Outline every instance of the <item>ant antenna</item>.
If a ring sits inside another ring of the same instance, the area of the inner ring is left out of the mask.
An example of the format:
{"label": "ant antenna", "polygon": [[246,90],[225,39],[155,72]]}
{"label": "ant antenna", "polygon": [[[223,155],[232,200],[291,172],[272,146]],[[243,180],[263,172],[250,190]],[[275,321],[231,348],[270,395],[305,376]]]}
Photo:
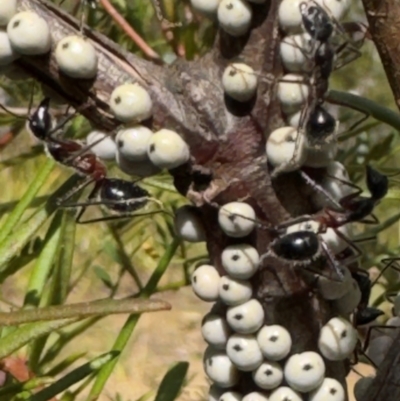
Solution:
{"label": "ant antenna", "polygon": [[333,268],[333,269],[339,278],[340,281],[343,281],[344,277],[341,267],[329,248],[324,241],[321,240],[320,242],[323,251],[327,257],[327,259]]}

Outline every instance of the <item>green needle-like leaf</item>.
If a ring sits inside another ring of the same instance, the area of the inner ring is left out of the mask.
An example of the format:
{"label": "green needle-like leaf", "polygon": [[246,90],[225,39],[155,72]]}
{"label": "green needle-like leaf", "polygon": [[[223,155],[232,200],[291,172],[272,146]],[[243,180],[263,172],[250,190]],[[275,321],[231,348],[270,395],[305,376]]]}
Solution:
{"label": "green needle-like leaf", "polygon": [[67,389],[76,383],[82,380],[86,377],[97,371],[102,368],[105,364],[111,360],[116,357],[116,351],[112,351],[108,353],[96,358],[90,362],[87,363],[74,370],[62,378],[45,389],[39,392],[28,399],[28,401],[47,401],[54,397],[58,394]]}
{"label": "green needle-like leaf", "polygon": [[347,92],[331,90],[326,94],[326,100],[329,102],[354,109],[372,117],[379,121],[388,124],[400,132],[400,114],[369,99]]}
{"label": "green needle-like leaf", "polygon": [[56,191],[48,200],[45,205],[38,209],[30,218],[15,229],[0,245],[0,275],[7,267],[7,263],[9,263],[13,257],[17,255],[31,238],[36,234],[39,229],[52,214],[54,213],[57,208],[57,199],[71,189],[76,184],[79,179],[77,176],[73,176]]}
{"label": "green needle-like leaf", "polygon": [[155,401],[174,401],[179,394],[185,381],[186,376],[189,366],[189,362],[179,362],[174,366],[170,369],[164,377],[160,385],[156,396]]}
{"label": "green needle-like leaf", "polygon": [[10,326],[33,322],[55,320],[69,318],[76,318],[81,319],[96,316],[103,316],[111,314],[121,314],[123,313],[138,314],[146,312],[152,312],[170,309],[170,305],[166,302],[154,299],[149,300],[145,299],[140,299],[129,298],[119,300],[105,299],[89,302],[43,307],[44,308],[24,309],[8,313],[0,312],[0,326]]}
{"label": "green needle-like leaf", "polygon": [[76,321],[78,319],[63,319],[54,321],[39,323],[34,323],[28,324],[18,329],[7,335],[0,340],[0,359],[5,357],[16,351],[31,341],[40,337],[46,334],[50,333],[67,325]]}
{"label": "green needle-like leaf", "polygon": [[10,233],[14,230],[16,225],[19,221],[26,210],[41,188],[47,180],[55,165],[54,160],[48,158],[34,179],[26,192],[12,212],[8,217],[3,225],[0,230],[0,243],[5,240]]}
{"label": "green needle-like leaf", "polygon": [[24,304],[26,306],[35,306],[39,305],[41,295],[46,284],[47,284],[51,269],[56,255],[57,255],[61,236],[61,229],[62,213],[57,213],[54,218],[47,233],[43,249],[38,258],[32,271],[25,297]]}
{"label": "green needle-like leaf", "polygon": [[[159,263],[142,292],[142,297],[148,297],[154,292],[159,282],[170,263],[179,245],[180,241],[179,239],[174,239],[170,245],[166,250]],[[94,384],[86,401],[95,401],[99,397],[119,358],[117,357],[108,363],[99,371]],[[114,351],[118,351],[118,356],[125,347],[134,330],[139,319],[139,315],[130,315],[124,326],[120,332],[116,340],[112,349]]]}

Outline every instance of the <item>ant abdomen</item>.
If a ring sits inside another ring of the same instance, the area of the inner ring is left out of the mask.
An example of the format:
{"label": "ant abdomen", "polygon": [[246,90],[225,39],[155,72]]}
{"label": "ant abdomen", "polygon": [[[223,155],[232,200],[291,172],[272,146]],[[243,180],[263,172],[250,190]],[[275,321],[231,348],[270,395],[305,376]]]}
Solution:
{"label": "ant abdomen", "polygon": [[297,231],[285,235],[275,240],[271,245],[272,251],[279,257],[284,259],[298,261],[309,260],[316,256],[319,252],[319,242],[318,237],[313,231]]}
{"label": "ant abdomen", "polygon": [[321,141],[323,142],[331,135],[336,131],[337,124],[335,118],[329,113],[321,105],[317,105],[311,113],[306,125],[306,131],[309,138],[313,141],[317,142]]}
{"label": "ant abdomen", "polygon": [[143,207],[147,204],[150,194],[144,189],[134,183],[119,179],[105,179],[100,189],[99,197],[103,202],[103,204],[109,209],[118,212],[133,212]]}

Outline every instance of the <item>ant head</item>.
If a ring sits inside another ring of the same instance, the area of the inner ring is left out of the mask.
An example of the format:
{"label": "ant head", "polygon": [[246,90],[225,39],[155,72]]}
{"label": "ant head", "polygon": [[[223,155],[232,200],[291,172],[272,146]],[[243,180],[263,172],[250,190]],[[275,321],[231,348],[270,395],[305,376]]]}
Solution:
{"label": "ant head", "polygon": [[358,198],[360,199],[355,199],[350,202],[352,203],[345,206],[349,211],[347,222],[358,221],[362,220],[372,213],[375,205],[375,200],[368,198]]}
{"label": "ant head", "polygon": [[47,98],[43,99],[36,110],[29,119],[29,128],[37,139],[44,141],[47,139],[52,127],[52,119],[49,111],[50,103],[50,98],[46,97]]}
{"label": "ant head", "polygon": [[109,209],[118,212],[133,212],[143,207],[147,204],[150,194],[144,189],[140,187],[135,183],[120,179],[103,179],[99,195],[102,202]]}
{"label": "ant head", "polygon": [[300,2],[299,7],[300,11],[304,28],[309,35],[315,40],[322,42],[326,42],[331,36],[333,32],[333,25],[329,16],[325,10],[316,3],[312,2],[308,3],[304,2]]}
{"label": "ant head", "polygon": [[378,317],[384,314],[384,312],[379,309],[372,307],[366,307],[366,308],[359,310],[355,313],[355,325],[358,326],[365,325],[370,323],[374,321]]}
{"label": "ant head", "polygon": [[272,242],[271,247],[272,250],[277,256],[287,260],[296,261],[306,261],[313,258],[318,254],[320,249],[318,236],[312,231],[299,231],[286,234],[278,238]]}
{"label": "ant head", "polygon": [[367,178],[366,178],[368,190],[369,190],[371,194],[371,198],[376,201],[381,199],[387,194],[388,188],[388,177],[380,173],[376,170],[371,167],[372,166],[366,165],[367,174]]}
{"label": "ant head", "polygon": [[337,123],[334,117],[329,113],[321,106],[317,105],[311,112],[306,125],[306,129],[307,135],[312,142],[323,142],[336,131]]}

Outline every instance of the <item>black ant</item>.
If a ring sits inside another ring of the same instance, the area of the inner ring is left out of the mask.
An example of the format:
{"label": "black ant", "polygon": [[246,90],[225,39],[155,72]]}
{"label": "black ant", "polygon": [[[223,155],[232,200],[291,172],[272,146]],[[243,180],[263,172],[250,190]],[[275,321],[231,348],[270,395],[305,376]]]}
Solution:
{"label": "black ant", "polygon": [[[291,219],[275,228],[275,232],[278,236],[270,245],[269,251],[261,257],[261,261],[270,255],[290,261],[294,261],[300,265],[306,265],[317,259],[323,252],[339,277],[342,278],[341,270],[337,259],[323,239],[318,235],[326,233],[329,228],[333,229],[335,234],[357,251],[356,256],[361,253],[357,246],[353,243],[342,233],[337,229],[348,223],[356,221],[363,221],[366,217],[372,213],[374,207],[378,201],[386,195],[388,188],[388,178],[367,165],[367,185],[371,195],[370,197],[360,197],[361,190],[360,190],[343,198],[338,202],[342,210],[334,210],[328,207],[313,215],[306,215]],[[339,262],[343,263],[349,263],[348,256]],[[289,228],[295,228],[297,231],[288,232]],[[308,225],[296,225],[307,221]],[[350,256],[353,260],[354,255]]]}
{"label": "black ant", "polygon": [[[132,213],[145,206],[150,201],[160,204],[160,202],[150,197],[149,193],[135,183],[121,179],[111,179],[106,177],[107,173],[106,166],[101,162],[97,156],[92,153],[85,150],[85,146],[81,143],[69,140],[60,140],[55,143],[51,141],[46,144],[47,152],[58,162],[66,166],[71,167],[81,176],[86,177],[83,181],[64,196],[58,200],[59,206],[64,208],[77,207],[81,207],[76,219],[77,223],[83,224],[87,223],[94,222],[118,219],[124,217],[131,217]],[[87,207],[92,205],[102,205],[111,211],[117,213],[116,215],[82,221],[81,218]],[[87,201],[78,203],[66,203],[67,200],[92,183],[95,183],[94,187],[88,197]],[[83,150],[85,153],[79,155]]]}
{"label": "black ant", "polygon": [[[304,1],[299,4],[299,9],[301,16],[304,29],[310,36],[314,43],[314,50],[312,54],[314,58],[314,51],[317,52],[319,47],[323,45],[329,45],[335,31],[347,36],[346,41],[340,45],[337,46],[335,53],[343,51],[346,47],[351,46],[351,50],[358,55],[360,54],[357,47],[346,33],[341,24],[320,5],[312,0]],[[365,39],[365,27],[361,24],[352,24],[351,29],[354,30],[356,26],[358,30],[364,31],[363,36]]]}
{"label": "black ant", "polygon": [[[158,200],[151,198],[148,192],[133,182],[120,179],[107,179],[107,170],[105,164],[81,142],[57,137],[51,134],[60,129],[60,125],[52,129],[52,119],[49,111],[50,99],[44,98],[30,118],[28,116],[29,127],[35,137],[44,142],[48,154],[57,162],[65,166],[72,168],[85,179],[57,201],[60,207],[81,207],[76,219],[78,223],[85,223],[108,220],[131,216],[133,212],[145,206],[150,201],[160,204]],[[91,205],[102,205],[118,215],[83,221],[81,219],[86,207]],[[65,204],[66,201],[92,183],[96,183],[88,197],[87,202]]]}
{"label": "black ant", "polygon": [[[294,262],[298,265],[308,265],[320,257],[323,252],[339,277],[343,277],[337,258],[319,235],[326,233],[329,228],[333,229],[335,234],[357,251],[357,257],[361,252],[354,243],[347,238],[337,229],[351,222],[366,222],[365,218],[372,213],[374,207],[386,194],[388,190],[388,178],[371,167],[367,165],[367,186],[370,192],[371,197],[360,197],[361,189],[354,193],[344,197],[337,202],[332,199],[333,203],[338,203],[340,211],[327,207],[313,215],[304,215],[291,219],[276,227],[265,227],[263,223],[255,221],[260,227],[268,230],[276,237],[269,246],[269,250],[262,256],[260,262],[269,257],[275,257]],[[309,222],[310,229],[294,226],[303,222]],[[350,263],[348,255],[344,255],[344,260],[340,259],[340,264]],[[296,231],[288,231],[289,227],[296,228]],[[355,255],[350,255],[353,260]]]}
{"label": "black ant", "polygon": [[[351,222],[362,222],[366,223],[365,218],[371,214],[376,205],[386,194],[388,190],[388,177],[378,172],[378,171],[367,165],[366,168],[366,179],[367,187],[371,195],[370,197],[363,197],[359,196],[362,191],[361,189],[351,194],[344,197],[337,202],[333,199],[329,199],[334,203],[338,203],[340,210],[335,210],[329,207],[325,208],[313,215],[307,215],[292,219],[284,224],[284,227],[305,221],[310,220],[320,223],[320,228],[321,232],[325,232],[327,228],[331,228],[335,229]],[[320,190],[319,186],[315,185],[315,190]]]}
{"label": "black ant", "polygon": [[363,326],[368,324],[374,321],[380,316],[384,314],[380,309],[368,306],[372,287],[374,285],[371,281],[367,272],[363,271],[352,272],[352,276],[356,281],[361,293],[361,298],[359,303],[353,315],[353,320],[355,327]]}
{"label": "black ant", "polygon": [[344,213],[337,212],[327,208],[322,214],[326,217],[321,216],[320,222],[328,227],[335,228],[339,227],[350,222],[363,221],[367,216],[371,214],[377,203],[387,194],[388,188],[388,177],[380,173],[367,164],[366,169],[366,177],[367,187],[371,195],[370,197],[360,197],[361,190],[346,196],[339,201],[340,206],[342,206],[345,211]]}
{"label": "black ant", "polygon": [[[353,322],[355,327],[357,328],[365,326],[374,321],[378,317],[384,314],[384,312],[377,308],[368,306],[369,299],[372,287],[376,284],[387,268],[392,268],[399,272],[400,270],[398,266],[394,266],[394,262],[397,258],[386,258],[381,261],[386,264],[381,270],[378,276],[377,276],[372,283],[368,273],[362,270],[358,270],[352,273],[353,278],[357,281],[361,292],[361,299],[357,308],[353,314]],[[391,324],[389,321],[383,325],[374,325],[367,328],[363,345],[359,347],[362,354],[369,360],[372,365],[376,367],[376,365],[365,353],[369,346],[372,336],[373,330],[386,335],[386,330],[398,330],[399,326],[395,324]]]}
{"label": "black ant", "polygon": [[[83,144],[79,142],[71,140],[59,139],[55,141],[47,135],[44,128],[48,119],[48,103],[42,102],[37,110],[32,116],[30,125],[36,125],[40,130],[36,128],[37,134],[39,130],[46,143],[47,152],[58,162],[66,166],[71,167],[80,175],[86,177],[80,184],[58,201],[60,207],[81,207],[76,219],[77,222],[82,224],[86,223],[117,219],[124,217],[131,217],[132,213],[143,207],[150,201],[161,204],[158,200],[151,198],[149,193],[135,183],[120,179],[110,179],[106,177],[107,173],[105,164]],[[117,215],[83,221],[80,219],[89,205],[102,205],[108,208],[110,211],[118,213]],[[90,193],[86,202],[64,204],[68,199],[93,182],[95,183],[94,187]]]}
{"label": "black ant", "polygon": [[[276,177],[281,173],[287,171],[292,171],[294,166],[302,159],[301,154],[309,149],[319,149],[323,146],[336,141],[338,135],[337,130],[338,126],[333,116],[322,106],[329,88],[329,79],[334,68],[335,58],[347,47],[349,43],[345,42],[335,47],[330,43],[336,25],[338,26],[337,30],[343,31],[338,23],[334,24],[331,18],[325,10],[319,5],[313,1],[299,3],[299,7],[305,31],[310,35],[313,43],[312,50],[308,52],[303,49],[300,50],[308,55],[312,64],[311,72],[308,78],[308,82],[310,89],[304,106],[301,111],[298,127],[298,132],[294,154],[291,160],[275,168],[272,173],[272,177]],[[307,138],[307,142],[302,139],[303,135]],[[353,129],[361,120],[352,126]]]}

